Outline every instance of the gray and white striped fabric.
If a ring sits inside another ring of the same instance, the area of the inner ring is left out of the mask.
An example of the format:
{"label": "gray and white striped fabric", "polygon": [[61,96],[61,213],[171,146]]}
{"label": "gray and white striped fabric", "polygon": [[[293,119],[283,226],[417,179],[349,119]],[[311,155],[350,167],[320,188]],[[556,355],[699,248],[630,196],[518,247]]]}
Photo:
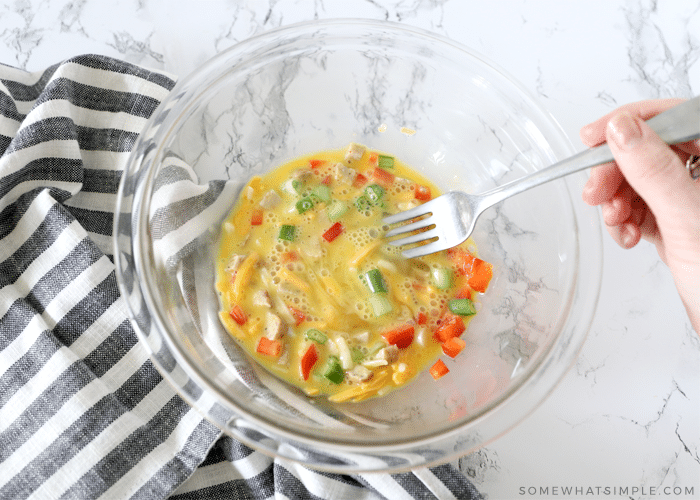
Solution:
{"label": "gray and white striped fabric", "polygon": [[109,58],[90,55],[75,57],[36,73],[0,65],[0,344],[0,499],[98,498],[251,499],[284,498],[367,499],[482,498],[472,485],[449,465],[400,474],[365,474],[351,477],[318,472],[261,454],[224,435],[187,405],[159,375],[134,334],[116,284],[111,241],[115,197],[126,158],[148,118],[174,85],[172,77]]}

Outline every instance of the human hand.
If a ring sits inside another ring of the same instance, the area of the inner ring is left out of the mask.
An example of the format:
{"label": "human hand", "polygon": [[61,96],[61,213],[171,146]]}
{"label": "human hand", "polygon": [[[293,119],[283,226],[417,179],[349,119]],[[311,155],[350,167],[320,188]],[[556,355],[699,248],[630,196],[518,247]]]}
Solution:
{"label": "human hand", "polygon": [[672,146],[666,145],[644,121],[681,102],[677,99],[665,99],[627,104],[583,127],[580,132],[581,139],[587,146],[592,147],[607,141],[616,161],[592,169],[590,177],[583,190],[582,197],[587,204],[601,206],[604,221],[610,234],[619,245],[627,249],[634,247],[642,238],[654,243],[660,257],[669,268],[695,331],[700,335],[700,181],[692,180],[685,166],[689,156],[700,154],[700,140]]}

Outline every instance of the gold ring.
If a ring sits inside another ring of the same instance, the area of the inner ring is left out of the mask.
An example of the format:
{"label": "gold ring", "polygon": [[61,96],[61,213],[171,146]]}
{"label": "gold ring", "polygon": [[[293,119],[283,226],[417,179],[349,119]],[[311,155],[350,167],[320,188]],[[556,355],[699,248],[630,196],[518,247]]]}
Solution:
{"label": "gold ring", "polygon": [[688,159],[686,163],[686,167],[691,178],[691,179],[696,180],[700,179],[700,156],[696,155],[691,155]]}

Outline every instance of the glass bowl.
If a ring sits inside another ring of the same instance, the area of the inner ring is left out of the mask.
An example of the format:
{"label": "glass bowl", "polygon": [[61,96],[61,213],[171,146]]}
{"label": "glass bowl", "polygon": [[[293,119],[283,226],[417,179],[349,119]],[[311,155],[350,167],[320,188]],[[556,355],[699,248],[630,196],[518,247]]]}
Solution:
{"label": "glass bowl", "polygon": [[507,74],[467,48],[429,32],[392,23],[343,19],[296,24],[251,38],[218,55],[176,85],[151,118],[130,154],[118,196],[114,233],[117,276],[135,328],[159,370],[185,400],[232,437],[265,453],[333,472],[398,471],[445,462],[478,449],[516,425],[545,399],[575,360],[593,317],[601,283],[602,245],[597,212],[579,201],[585,174],[577,174],[518,195],[484,213],[473,236],[482,258],[494,264],[494,277],[466,334],[467,348],[449,365],[450,373],[436,381],[427,373],[384,397],[357,403],[334,404],[310,397],[271,376],[249,360],[224,331],[217,317],[218,302],[214,287],[215,254],[222,219],[229,212],[242,186],[254,175],[263,174],[293,158],[316,151],[341,148],[354,141],[395,155],[448,190],[486,191],[575,153],[566,136],[542,106]]}

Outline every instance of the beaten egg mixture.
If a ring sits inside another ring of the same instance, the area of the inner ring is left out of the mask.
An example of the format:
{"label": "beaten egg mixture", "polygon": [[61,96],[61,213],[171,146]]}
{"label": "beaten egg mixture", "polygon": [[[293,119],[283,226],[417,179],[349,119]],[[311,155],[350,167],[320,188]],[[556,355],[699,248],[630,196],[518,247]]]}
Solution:
{"label": "beaten egg mixture", "polygon": [[471,240],[451,250],[415,259],[406,259],[383,238],[384,230],[381,219],[388,214],[409,209],[439,194],[437,187],[397,159],[352,143],[347,149],[320,152],[291,161],[263,177],[254,177],[243,189],[239,200],[223,225],[217,265],[217,288],[221,304],[220,319],[231,336],[260,364],[279,377],[305,391],[309,395],[324,395],[334,402],[365,400],[404,385],[427,367],[436,379],[450,371],[440,354],[454,358],[466,345],[461,337],[476,310],[474,301],[485,291],[492,274],[492,266],[475,256]]}

